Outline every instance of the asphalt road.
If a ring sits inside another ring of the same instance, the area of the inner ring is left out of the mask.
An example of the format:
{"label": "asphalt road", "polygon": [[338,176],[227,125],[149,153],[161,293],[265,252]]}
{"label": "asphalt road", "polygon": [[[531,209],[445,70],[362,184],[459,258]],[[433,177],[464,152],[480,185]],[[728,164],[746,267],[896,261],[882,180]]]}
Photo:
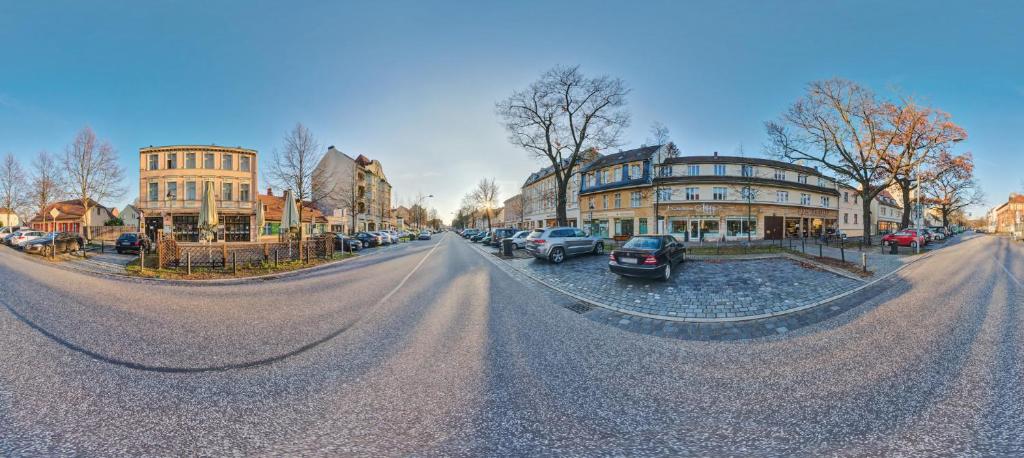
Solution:
{"label": "asphalt road", "polygon": [[901,271],[861,305],[837,317],[779,336],[736,342],[685,341],[629,332],[587,319],[565,308],[570,300],[538,286],[519,283],[457,237],[450,235],[382,250],[374,255],[290,278],[247,285],[184,287],[95,278],[30,261],[6,248],[0,254],[0,455],[623,455],[841,455],[918,454],[1024,455],[1024,246],[988,235],[951,246]]}

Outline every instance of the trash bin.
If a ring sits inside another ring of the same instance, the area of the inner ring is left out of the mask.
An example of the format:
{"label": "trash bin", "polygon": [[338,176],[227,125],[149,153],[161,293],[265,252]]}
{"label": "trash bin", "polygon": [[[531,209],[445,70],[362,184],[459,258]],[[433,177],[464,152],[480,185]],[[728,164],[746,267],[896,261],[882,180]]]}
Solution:
{"label": "trash bin", "polygon": [[892,255],[898,254],[898,244],[894,242],[888,242],[890,249],[890,254],[894,254]]}
{"label": "trash bin", "polygon": [[513,257],[513,243],[511,238],[506,238],[501,240],[501,244],[502,252],[503,256],[509,257]]}

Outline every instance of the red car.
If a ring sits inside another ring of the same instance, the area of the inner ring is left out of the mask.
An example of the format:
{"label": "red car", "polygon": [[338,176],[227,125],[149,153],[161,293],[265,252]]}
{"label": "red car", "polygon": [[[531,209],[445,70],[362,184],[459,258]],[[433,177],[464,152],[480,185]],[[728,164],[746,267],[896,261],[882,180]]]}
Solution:
{"label": "red car", "polygon": [[912,229],[908,229],[883,236],[882,241],[886,245],[895,244],[901,246],[906,246],[915,248],[918,246],[924,246],[927,242],[925,237],[917,231]]}

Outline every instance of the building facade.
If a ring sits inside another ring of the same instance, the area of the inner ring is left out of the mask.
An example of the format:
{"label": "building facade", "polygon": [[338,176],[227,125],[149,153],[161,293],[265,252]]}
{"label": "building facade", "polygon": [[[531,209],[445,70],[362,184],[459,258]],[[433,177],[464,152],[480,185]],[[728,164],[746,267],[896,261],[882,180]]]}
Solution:
{"label": "building facade", "polygon": [[[258,195],[259,205],[263,205],[264,215],[264,224],[257,240],[264,241],[277,241],[280,237],[281,218],[284,212],[285,201],[283,197],[274,195],[273,190],[268,188],[267,193]],[[322,234],[328,230],[328,220],[317,207],[308,201],[304,201],[301,206],[297,206],[300,211],[301,232],[304,236]]]}
{"label": "building facade", "polygon": [[0,208],[0,227],[14,226],[18,226],[20,224],[20,220],[17,214],[13,210],[5,208]]}
{"label": "building facade", "polygon": [[520,193],[504,201],[503,224],[505,227],[521,229],[526,227],[523,200],[523,194]]}
{"label": "building facade", "polygon": [[654,197],[658,218],[664,231],[681,239],[691,241],[759,239],[779,240],[788,238],[815,237],[833,233],[838,229],[840,194],[834,181],[812,168],[790,163],[765,159],[730,156],[720,156],[716,154],[711,156],[685,156],[667,159],[659,168],[654,183],[657,192]]}
{"label": "building facade", "polygon": [[361,155],[354,158],[340,151],[332,145],[314,169],[313,191],[321,211],[332,216],[341,213],[339,218],[348,217],[352,222],[342,223],[338,220],[332,220],[331,226],[344,227],[348,233],[363,231],[373,231],[393,228],[393,220],[391,202],[392,188],[385,175],[381,163]]}
{"label": "building facade", "polygon": [[[553,166],[548,166],[539,170],[528,177],[521,188],[523,221],[522,227],[527,229],[549,227],[557,225],[557,182]],[[567,224],[575,227],[580,225],[579,193],[580,187],[580,169],[593,161],[595,154],[591,153],[586,156],[571,172],[569,184],[566,189],[566,214]],[[566,167],[569,161],[564,161]]]}
{"label": "building facade", "polygon": [[140,211],[138,210],[136,206],[130,204],[125,206],[118,216],[122,221],[124,226],[133,228],[137,228],[141,227]]}
{"label": "building facade", "polygon": [[994,209],[995,225],[995,232],[1016,235],[1019,237],[1024,234],[1024,195],[1015,193],[1011,193],[1007,201]]}
{"label": "building facade", "polygon": [[[91,238],[91,228],[101,226],[113,217],[112,212],[107,208],[91,200],[88,211],[78,198],[49,204],[29,221],[29,226],[35,230],[46,231],[74,232],[82,235],[87,238]],[[55,217],[51,215],[51,211],[55,209],[59,212]]]}
{"label": "building facade", "polygon": [[859,190],[845,184],[840,183],[836,185],[839,193],[838,199],[839,205],[837,219],[837,224],[838,230],[849,237],[861,237],[864,235],[863,222],[863,203],[859,195]]}
{"label": "building facade", "polygon": [[654,166],[662,161],[667,148],[663,144],[624,151],[599,157],[582,168],[580,172],[580,183],[579,202],[582,224],[593,235],[608,238],[626,238],[635,234],[653,233],[652,181]]}
{"label": "building facade", "polygon": [[219,219],[216,241],[243,242],[256,240],[255,211],[257,202],[258,152],[247,148],[200,145],[177,145],[143,148],[139,150],[140,167],[138,211],[142,214],[144,231],[154,238],[158,229],[180,241],[199,241],[198,217],[206,183],[213,183],[214,197]]}
{"label": "building facade", "polygon": [[901,229],[902,217],[903,208],[892,195],[888,190],[882,190],[871,203],[871,212],[873,235],[886,234],[892,233]]}

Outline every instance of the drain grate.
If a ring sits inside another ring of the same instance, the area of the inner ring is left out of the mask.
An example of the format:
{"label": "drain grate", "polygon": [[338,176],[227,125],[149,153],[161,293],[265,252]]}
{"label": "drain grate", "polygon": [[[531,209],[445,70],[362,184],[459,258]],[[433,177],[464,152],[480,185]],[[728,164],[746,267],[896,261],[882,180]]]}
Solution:
{"label": "drain grate", "polygon": [[581,314],[587,313],[594,308],[588,304],[581,302],[573,302],[564,306],[564,307],[576,313]]}

